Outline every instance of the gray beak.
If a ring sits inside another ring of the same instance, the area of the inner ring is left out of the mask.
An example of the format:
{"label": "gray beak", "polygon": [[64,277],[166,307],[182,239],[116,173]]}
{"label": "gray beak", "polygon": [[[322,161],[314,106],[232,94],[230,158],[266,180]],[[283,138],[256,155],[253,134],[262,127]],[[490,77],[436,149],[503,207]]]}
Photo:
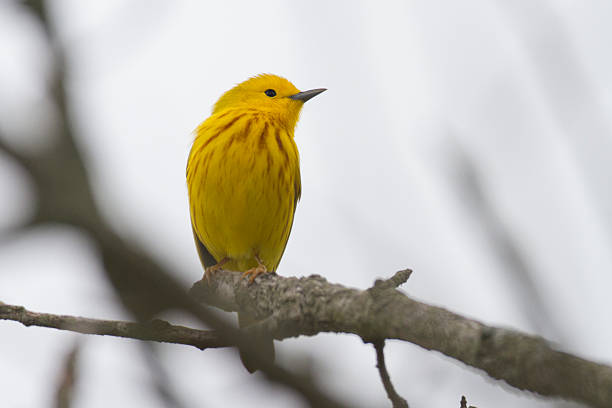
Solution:
{"label": "gray beak", "polygon": [[323,92],[326,91],[326,88],[317,88],[319,89],[314,89],[302,92],[300,92],[296,94],[288,96],[291,99],[296,100],[300,100],[304,102],[305,102]]}

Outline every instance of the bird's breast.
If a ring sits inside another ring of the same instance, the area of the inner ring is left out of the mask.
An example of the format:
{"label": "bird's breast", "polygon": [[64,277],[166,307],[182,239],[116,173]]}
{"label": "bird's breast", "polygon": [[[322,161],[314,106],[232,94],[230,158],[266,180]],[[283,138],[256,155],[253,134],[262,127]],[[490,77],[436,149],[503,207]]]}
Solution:
{"label": "bird's breast", "polygon": [[199,131],[193,146],[188,165],[188,184],[192,219],[197,234],[215,257],[250,255],[251,251],[267,252],[271,263],[278,263],[290,230],[296,202],[299,195],[299,156],[293,137],[284,127],[260,115],[241,114],[229,117]]}

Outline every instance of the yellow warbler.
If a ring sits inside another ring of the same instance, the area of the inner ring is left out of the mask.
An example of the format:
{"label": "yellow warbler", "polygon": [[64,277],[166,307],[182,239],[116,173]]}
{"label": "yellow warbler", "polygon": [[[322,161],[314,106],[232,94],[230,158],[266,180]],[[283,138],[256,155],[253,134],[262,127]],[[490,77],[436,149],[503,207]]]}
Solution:
{"label": "yellow warbler", "polygon": [[[294,129],[304,102],[326,90],[317,89],[301,92],[289,81],[276,75],[262,74],[244,81],[222,95],[215,105],[211,116],[198,127],[187,165],[187,181],[192,225],[197,248],[207,278],[220,267],[244,272],[251,284],[259,274],[275,271],[283,254],[292,226],[294,213],[301,190],[298,150],[294,140]],[[240,326],[252,323],[252,319],[239,315]],[[254,370],[242,358],[250,372]]]}

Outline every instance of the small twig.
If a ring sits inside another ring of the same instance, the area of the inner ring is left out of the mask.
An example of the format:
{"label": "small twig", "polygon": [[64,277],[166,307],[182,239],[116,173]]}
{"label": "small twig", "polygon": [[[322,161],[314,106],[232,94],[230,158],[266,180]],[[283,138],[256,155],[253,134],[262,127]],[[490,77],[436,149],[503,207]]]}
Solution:
{"label": "small twig", "polygon": [[401,270],[395,273],[391,278],[387,279],[377,279],[371,289],[372,290],[380,291],[399,287],[407,281],[411,275],[413,271],[410,269],[404,269],[406,270]]}
{"label": "small twig", "polygon": [[478,408],[476,407],[471,405],[468,407],[466,397],[462,395],[460,403],[460,408],[474,408]]}
{"label": "small twig", "polygon": [[72,331],[85,334],[104,335],[142,340],[190,345],[200,349],[226,347],[235,345],[225,341],[214,331],[193,329],[182,326],[174,325],[161,320],[156,320],[146,323],[137,323],[121,321],[106,320],[32,312],[20,306],[10,305],[0,302],[0,320],[11,320],[19,322],[27,326],[39,326]]}
{"label": "small twig", "polygon": [[391,401],[394,408],[408,408],[409,406],[406,400],[399,395],[395,390],[391,382],[389,374],[386,367],[383,348],[385,344],[384,340],[372,342],[376,352],[377,360],[377,367],[379,371],[382,382],[388,397]]}

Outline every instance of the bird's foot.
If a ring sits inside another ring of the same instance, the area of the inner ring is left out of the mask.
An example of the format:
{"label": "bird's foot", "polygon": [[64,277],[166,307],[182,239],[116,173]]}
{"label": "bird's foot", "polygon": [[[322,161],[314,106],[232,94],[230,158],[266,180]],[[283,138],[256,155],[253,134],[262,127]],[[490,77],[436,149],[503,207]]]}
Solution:
{"label": "bird's foot", "polygon": [[205,268],[205,270],[202,280],[206,279],[207,284],[210,284],[210,279],[213,274],[217,271],[221,269],[222,269],[223,265],[227,263],[230,259],[228,258],[224,258],[216,264]]}
{"label": "bird's foot", "polygon": [[267,267],[263,263],[259,257],[260,256],[256,256],[255,259],[257,260],[258,264],[257,266],[248,270],[243,273],[241,278],[245,278],[248,277],[249,279],[249,285],[253,283],[256,278],[260,275],[267,273],[268,271]]}

